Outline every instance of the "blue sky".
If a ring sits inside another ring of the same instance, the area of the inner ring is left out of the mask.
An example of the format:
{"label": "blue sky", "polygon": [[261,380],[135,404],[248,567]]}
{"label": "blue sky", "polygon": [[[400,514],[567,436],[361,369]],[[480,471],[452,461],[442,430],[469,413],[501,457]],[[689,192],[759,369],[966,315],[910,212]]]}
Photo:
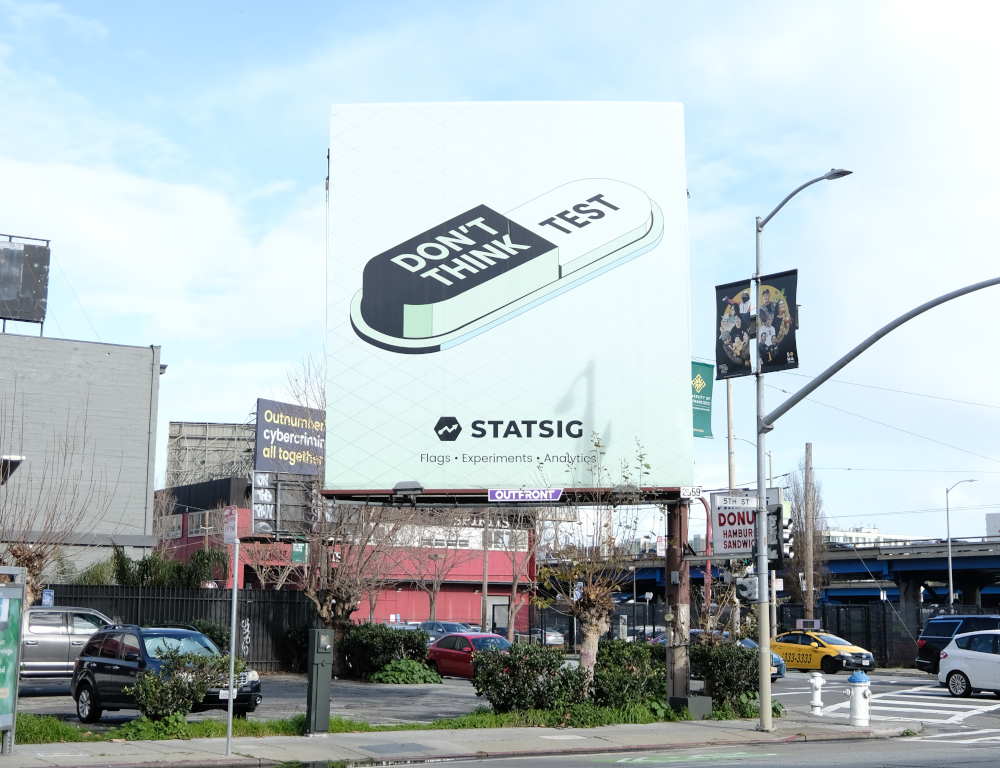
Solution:
{"label": "blue sky", "polygon": [[[927,298],[996,274],[1000,115],[995,99],[997,9],[990,3],[964,3],[947,10],[931,3],[781,3],[417,2],[272,4],[239,2],[153,4],[0,0],[0,231],[53,238],[54,264],[46,335],[161,347],[169,370],[161,383],[159,472],[162,477],[167,420],[246,420],[257,396],[283,397],[286,373],[322,344],[325,157],[330,104],[348,101],[496,99],[647,99],[685,102],[690,192],[694,355],[712,355],[712,285],[746,277],[753,268],[753,223],[797,184],[834,166],[852,168],[856,175],[809,189],[768,226],[764,242],[765,270],[800,269],[800,372],[769,376],[768,405],[803,382],[880,325]],[[780,421],[769,442],[777,475],[796,469],[805,441],[812,441],[828,517],[839,524],[873,524],[899,534],[943,536],[944,487],[970,476],[980,481],[952,492],[956,535],[982,535],[984,508],[1000,503],[1000,403],[995,316],[1000,293],[994,288],[935,311],[884,340],[832,383]],[[725,481],[724,400],[716,396],[715,440],[696,441],[697,475],[706,487]],[[753,440],[752,383],[736,381],[737,435]],[[738,442],[738,481],[753,478],[753,448]],[[280,304],[281,290],[296,296],[292,305]]]}

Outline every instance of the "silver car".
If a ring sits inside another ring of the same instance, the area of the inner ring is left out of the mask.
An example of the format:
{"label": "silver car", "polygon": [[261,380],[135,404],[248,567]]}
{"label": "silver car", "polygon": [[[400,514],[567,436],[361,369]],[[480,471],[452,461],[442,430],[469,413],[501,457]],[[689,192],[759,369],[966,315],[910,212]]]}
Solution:
{"label": "silver car", "polygon": [[28,608],[22,628],[22,646],[20,672],[21,678],[69,678],[73,676],[74,664],[85,644],[94,633],[103,627],[113,623],[111,619],[98,611],[89,608],[32,606]]}

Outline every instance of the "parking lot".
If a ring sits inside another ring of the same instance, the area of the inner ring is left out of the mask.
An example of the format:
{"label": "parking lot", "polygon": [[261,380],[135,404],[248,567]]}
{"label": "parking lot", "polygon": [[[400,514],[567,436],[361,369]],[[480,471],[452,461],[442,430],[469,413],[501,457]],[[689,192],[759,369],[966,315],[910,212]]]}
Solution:
{"label": "parking lot", "polygon": [[[331,714],[378,724],[422,722],[465,714],[486,703],[477,697],[469,680],[445,677],[443,684],[413,685],[386,685],[334,679],[331,685]],[[263,700],[251,719],[271,719],[286,718],[306,710],[306,676],[294,674],[263,674],[262,679]],[[69,693],[69,681],[21,681],[19,701],[19,712],[54,715],[63,719],[76,721],[75,704]],[[100,723],[107,726],[117,725],[137,717],[139,713],[130,709],[117,712],[106,712]],[[193,719],[225,718],[224,709],[191,715]]]}

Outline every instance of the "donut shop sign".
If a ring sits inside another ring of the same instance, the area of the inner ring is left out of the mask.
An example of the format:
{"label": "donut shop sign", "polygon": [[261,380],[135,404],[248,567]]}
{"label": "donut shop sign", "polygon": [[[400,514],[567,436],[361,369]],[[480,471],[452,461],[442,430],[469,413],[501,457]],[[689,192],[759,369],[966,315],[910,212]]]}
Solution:
{"label": "donut shop sign", "polygon": [[[757,495],[755,491],[733,491],[711,494],[713,537],[713,554],[733,556],[753,555],[756,539]],[[768,502],[772,503],[772,497],[777,498],[777,489],[768,489]]]}

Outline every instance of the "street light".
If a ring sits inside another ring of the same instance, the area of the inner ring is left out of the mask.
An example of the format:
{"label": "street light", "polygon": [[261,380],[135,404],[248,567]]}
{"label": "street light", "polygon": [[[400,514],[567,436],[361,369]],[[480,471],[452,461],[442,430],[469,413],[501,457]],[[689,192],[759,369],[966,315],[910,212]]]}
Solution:
{"label": "street light", "polygon": [[[770,632],[767,535],[765,468],[765,435],[774,427],[764,422],[764,381],[758,352],[755,376],[756,382],[757,430],[757,537],[758,609],[758,644],[759,648],[758,673],[760,721],[759,731],[772,731],[770,660]],[[820,181],[837,179],[849,175],[851,171],[835,168],[822,175],[808,181],[793,190],[764,218],[757,217],[755,224],[755,305],[759,304],[759,296],[762,271],[761,244],[763,228],[793,197],[806,188]]]}
{"label": "street light", "polygon": [[969,483],[976,482],[976,479],[967,479],[958,481],[950,487],[946,489],[946,511],[947,543],[947,559],[948,581],[948,603],[950,608],[954,602],[953,574],[952,565],[952,544],[950,530],[950,514],[949,495],[951,490],[963,483]]}

